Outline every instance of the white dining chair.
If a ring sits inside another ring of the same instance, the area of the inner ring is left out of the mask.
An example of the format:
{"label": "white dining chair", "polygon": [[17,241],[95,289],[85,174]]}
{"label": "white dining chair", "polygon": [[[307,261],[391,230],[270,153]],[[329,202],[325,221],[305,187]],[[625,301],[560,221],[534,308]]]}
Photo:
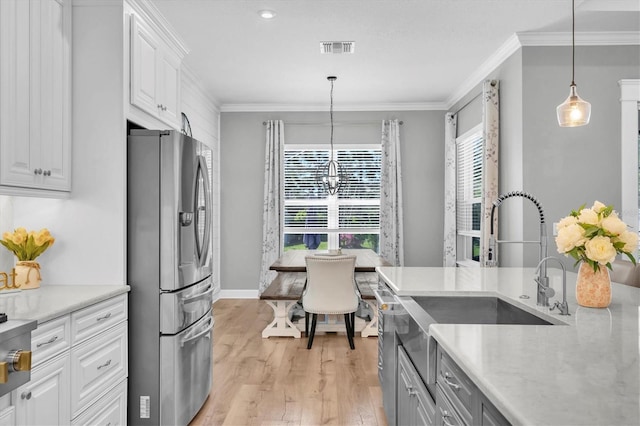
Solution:
{"label": "white dining chair", "polygon": [[[350,348],[354,350],[354,327],[355,313],[358,308],[360,295],[355,280],[355,269],[356,255],[328,256],[305,256],[307,280],[305,289],[302,296],[302,305],[305,312],[305,334],[308,338],[308,350],[312,347],[316,326],[318,314],[343,314]],[[311,330],[309,335],[309,313],[312,317]]]}

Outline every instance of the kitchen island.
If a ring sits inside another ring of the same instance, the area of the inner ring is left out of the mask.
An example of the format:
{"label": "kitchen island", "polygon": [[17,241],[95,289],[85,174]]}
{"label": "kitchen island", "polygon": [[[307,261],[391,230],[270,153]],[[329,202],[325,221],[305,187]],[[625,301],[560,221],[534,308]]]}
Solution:
{"label": "kitchen island", "polygon": [[[533,268],[454,268],[378,267],[377,271],[384,282],[399,296],[487,295],[499,297],[555,324],[546,326],[455,324],[433,324],[429,326],[429,333],[504,417],[512,424],[551,425],[640,425],[640,326],[639,321],[640,289],[612,283],[613,301],[607,309],[580,308],[575,301],[576,274],[567,272],[567,297],[571,316],[560,316],[558,311],[536,305],[536,287]],[[551,304],[562,296],[562,276],[560,270],[549,268],[550,284],[556,292]]]}

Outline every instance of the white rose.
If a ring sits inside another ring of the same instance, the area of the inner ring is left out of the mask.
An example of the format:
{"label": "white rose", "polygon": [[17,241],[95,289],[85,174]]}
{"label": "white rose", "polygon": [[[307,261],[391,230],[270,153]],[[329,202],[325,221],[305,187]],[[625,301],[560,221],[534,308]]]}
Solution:
{"label": "white rose", "polygon": [[585,242],[585,253],[588,258],[603,265],[614,261],[617,253],[613,245],[608,237],[601,236],[597,236]]}
{"label": "white rose", "polygon": [[638,233],[630,231],[625,231],[617,237],[617,241],[620,241],[625,243],[624,247],[620,250],[627,253],[632,253],[636,250],[638,243]]}
{"label": "white rose", "polygon": [[586,224],[594,225],[598,225],[599,222],[598,215],[594,210],[585,208],[580,211],[578,218],[577,217],[578,222]]}
{"label": "white rose", "polygon": [[558,253],[566,253],[573,249],[574,247],[583,245],[585,242],[585,230],[579,225],[575,223],[558,229],[558,234],[555,239],[557,247]]}
{"label": "white rose", "polygon": [[576,224],[577,222],[577,218],[573,216],[569,215],[561,219],[557,224],[557,229],[563,228],[569,225]]}
{"label": "white rose", "polygon": [[593,207],[592,205],[592,210],[598,213],[603,209],[606,208],[606,205],[598,201],[595,201]]}
{"label": "white rose", "polygon": [[623,221],[619,219],[618,215],[613,211],[609,216],[603,219],[601,224],[605,231],[617,236],[627,231],[627,225]]}

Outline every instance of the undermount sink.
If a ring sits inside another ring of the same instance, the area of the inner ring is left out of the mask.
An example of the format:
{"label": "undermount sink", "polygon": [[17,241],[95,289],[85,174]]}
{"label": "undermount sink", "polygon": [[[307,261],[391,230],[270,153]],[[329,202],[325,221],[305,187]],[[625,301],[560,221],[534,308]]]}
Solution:
{"label": "undermount sink", "polygon": [[494,297],[436,296],[413,296],[412,299],[436,322],[442,324],[506,324],[529,325],[552,325],[552,323],[543,319],[501,299]]}

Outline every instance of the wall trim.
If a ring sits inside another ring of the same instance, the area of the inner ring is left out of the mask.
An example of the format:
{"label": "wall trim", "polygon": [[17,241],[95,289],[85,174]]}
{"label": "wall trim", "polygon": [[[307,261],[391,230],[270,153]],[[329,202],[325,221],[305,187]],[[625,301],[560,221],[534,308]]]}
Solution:
{"label": "wall trim", "polygon": [[[326,104],[319,105],[307,104],[255,104],[224,104],[220,106],[220,112],[308,112],[329,111]],[[357,104],[334,106],[334,111],[341,111],[345,112],[350,111],[406,111],[447,110],[447,104],[443,102],[425,102],[423,103],[395,103],[373,104]]]}
{"label": "wall trim", "polygon": [[258,290],[229,290],[221,289],[219,293],[219,299],[258,299],[259,297]]}

